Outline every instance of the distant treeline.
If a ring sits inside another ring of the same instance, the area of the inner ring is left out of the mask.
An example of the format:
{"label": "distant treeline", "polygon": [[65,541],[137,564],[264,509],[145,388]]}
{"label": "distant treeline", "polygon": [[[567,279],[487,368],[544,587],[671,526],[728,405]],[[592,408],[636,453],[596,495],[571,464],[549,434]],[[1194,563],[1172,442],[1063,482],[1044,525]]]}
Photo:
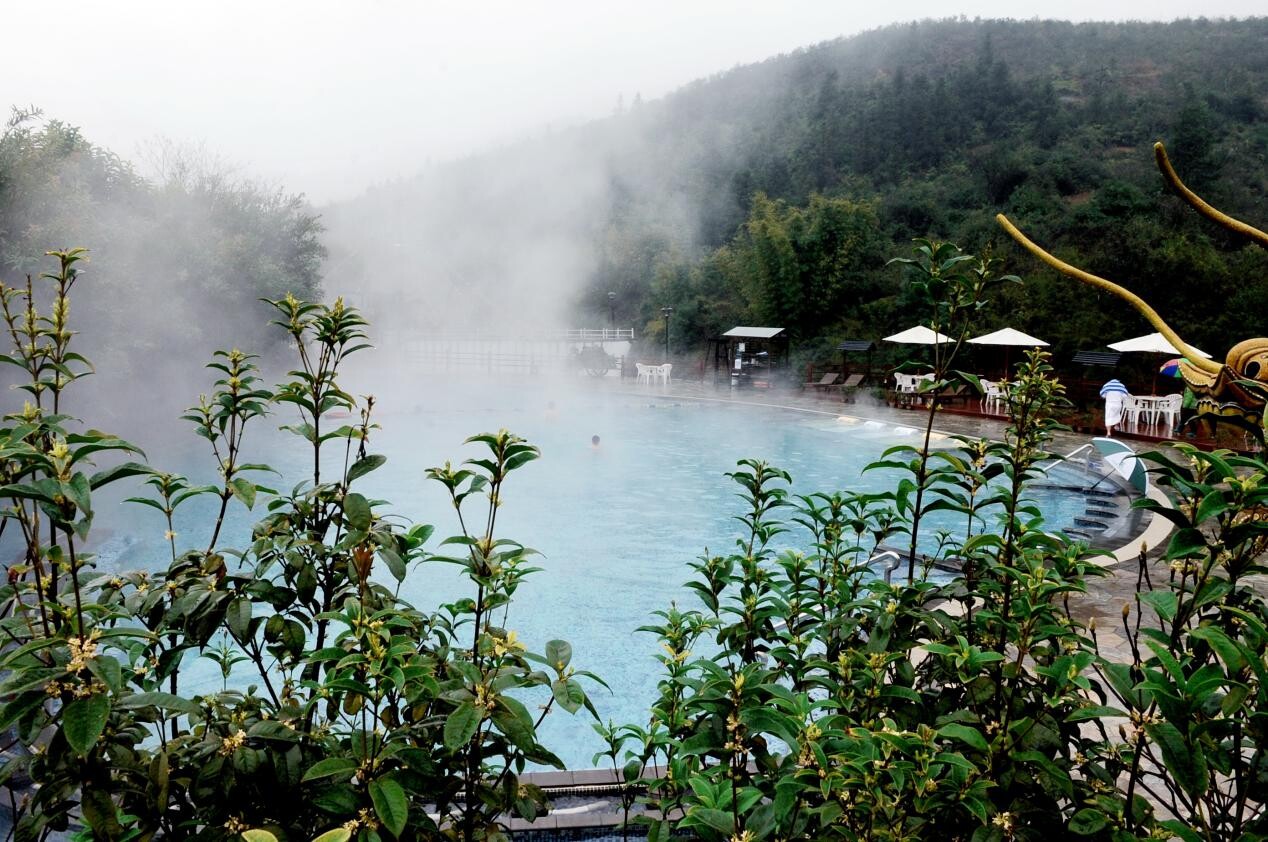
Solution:
{"label": "distant treeline", "polygon": [[[1025,281],[984,314],[984,329],[1009,324],[1050,340],[1058,357],[1152,329],[1120,302],[1057,277],[1017,251],[992,220],[1002,210],[1058,254],[1140,292],[1191,341],[1219,354],[1235,340],[1268,324],[1268,256],[1216,232],[1164,191],[1149,145],[1164,139],[1181,174],[1216,205],[1268,225],[1268,20],[1108,24],[948,20],[899,25],[823,44],[696,82],[661,100],[636,104],[608,118],[444,167],[330,209],[332,253],[345,264],[340,276],[399,279],[392,296],[425,325],[449,308],[435,308],[438,291],[457,289],[487,315],[510,295],[526,301],[567,299],[569,324],[632,323],[654,348],[662,342],[660,308],[672,305],[674,346],[685,350],[740,322],[789,327],[804,357],[826,359],[841,338],[875,338],[909,325],[916,315],[888,258],[908,252],[913,236],[942,237],[971,250],[994,248]],[[403,247],[419,268],[400,270]]]}
{"label": "distant treeline", "polygon": [[874,338],[909,325],[915,313],[904,298],[900,272],[885,266],[885,257],[906,253],[912,236],[947,238],[969,249],[994,248],[1028,283],[1010,291],[982,318],[984,329],[1009,324],[1050,340],[1059,356],[1153,330],[1118,300],[1080,287],[1022,256],[998,230],[992,216],[1002,210],[1067,260],[1117,280],[1151,301],[1184,336],[1220,355],[1233,341],[1268,330],[1268,256],[1203,223],[1164,190],[1148,147],[1162,138],[1183,177],[1213,203],[1252,222],[1268,225],[1268,121],[1268,19],[1242,22],[1184,21],[1165,25],[947,21],[898,26],[807,50],[699,83],[666,100],[656,112],[617,118],[643,124],[643,131],[702,149],[699,159],[667,157],[685,174],[694,166],[708,173],[708,146],[690,141],[715,133],[740,138],[728,172],[713,172],[702,184],[702,219],[694,248],[682,248],[659,233],[620,222],[639,215],[615,209],[603,261],[585,300],[598,313],[608,290],[618,290],[622,308],[636,313],[646,333],[660,331],[659,307],[674,306],[674,339],[695,344],[739,322],[790,327],[805,352],[822,357],[841,338]]}
{"label": "distant treeline", "polygon": [[44,118],[36,111],[15,110],[6,124],[0,124],[0,280],[12,287],[51,268],[45,251],[85,245],[91,252],[74,300],[91,318],[77,319],[84,332],[81,343],[112,380],[86,384],[112,397],[115,410],[130,397],[146,412],[154,410],[155,384],[198,378],[178,390],[183,401],[206,385],[202,366],[215,348],[236,344],[258,354],[276,339],[267,326],[270,309],[258,299],[292,292],[300,297],[318,295],[324,251],[319,220],[302,198],[237,177],[223,165],[201,152],[156,145],[150,179],[139,175],[132,163],[96,145],[70,124]]}

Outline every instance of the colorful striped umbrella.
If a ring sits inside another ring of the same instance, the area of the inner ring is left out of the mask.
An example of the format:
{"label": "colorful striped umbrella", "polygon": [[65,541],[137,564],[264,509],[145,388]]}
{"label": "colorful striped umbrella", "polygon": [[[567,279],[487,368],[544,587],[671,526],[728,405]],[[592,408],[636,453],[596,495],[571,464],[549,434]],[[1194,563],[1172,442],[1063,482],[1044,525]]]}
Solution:
{"label": "colorful striped umbrella", "polygon": [[1181,377],[1180,370],[1180,365],[1181,361],[1188,362],[1182,358],[1174,358],[1164,363],[1159,369],[1159,373],[1162,375],[1175,378]]}

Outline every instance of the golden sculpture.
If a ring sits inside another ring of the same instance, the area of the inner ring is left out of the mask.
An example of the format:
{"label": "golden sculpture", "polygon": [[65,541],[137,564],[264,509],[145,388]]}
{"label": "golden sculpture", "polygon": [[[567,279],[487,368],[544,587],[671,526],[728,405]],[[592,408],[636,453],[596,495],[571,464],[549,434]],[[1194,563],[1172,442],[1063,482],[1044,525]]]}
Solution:
{"label": "golden sculpture", "polygon": [[[1254,338],[1238,342],[1228,352],[1223,365],[1204,358],[1170,328],[1157,312],[1138,296],[1115,283],[1079,269],[1056,258],[1031,241],[1002,213],[996,219],[1013,239],[1034,255],[1061,273],[1109,292],[1125,300],[1140,313],[1183,355],[1179,368],[1181,376],[1196,397],[1196,414],[1230,422],[1249,429],[1263,442],[1265,406],[1268,401],[1268,338]],[[1268,234],[1229,216],[1208,204],[1184,185],[1172,167],[1162,143],[1155,143],[1154,150],[1158,167],[1169,184],[1183,199],[1200,213],[1223,227],[1246,237],[1263,247],[1268,248]]]}

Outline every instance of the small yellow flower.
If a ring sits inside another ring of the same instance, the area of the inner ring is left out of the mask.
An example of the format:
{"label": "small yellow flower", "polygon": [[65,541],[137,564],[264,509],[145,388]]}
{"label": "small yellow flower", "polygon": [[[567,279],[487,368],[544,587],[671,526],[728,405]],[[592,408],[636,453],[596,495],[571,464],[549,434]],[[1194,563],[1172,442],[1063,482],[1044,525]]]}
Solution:
{"label": "small yellow flower", "polygon": [[246,731],[237,731],[227,737],[222,738],[222,744],[219,750],[220,756],[228,756],[233,754],[235,750],[245,744],[246,738]]}
{"label": "small yellow flower", "polygon": [[509,654],[516,654],[525,650],[526,647],[517,639],[517,633],[513,630],[508,632],[505,640],[495,640],[493,649],[495,656],[500,657]]}

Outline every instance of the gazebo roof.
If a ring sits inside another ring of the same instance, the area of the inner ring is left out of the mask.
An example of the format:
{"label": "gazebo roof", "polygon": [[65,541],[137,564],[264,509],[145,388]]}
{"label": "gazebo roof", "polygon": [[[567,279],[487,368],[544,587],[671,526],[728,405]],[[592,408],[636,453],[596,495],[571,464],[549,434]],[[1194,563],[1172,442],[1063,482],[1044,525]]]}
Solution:
{"label": "gazebo roof", "polygon": [[770,327],[736,326],[721,335],[726,338],[765,339],[775,338],[785,330],[781,327]]}

